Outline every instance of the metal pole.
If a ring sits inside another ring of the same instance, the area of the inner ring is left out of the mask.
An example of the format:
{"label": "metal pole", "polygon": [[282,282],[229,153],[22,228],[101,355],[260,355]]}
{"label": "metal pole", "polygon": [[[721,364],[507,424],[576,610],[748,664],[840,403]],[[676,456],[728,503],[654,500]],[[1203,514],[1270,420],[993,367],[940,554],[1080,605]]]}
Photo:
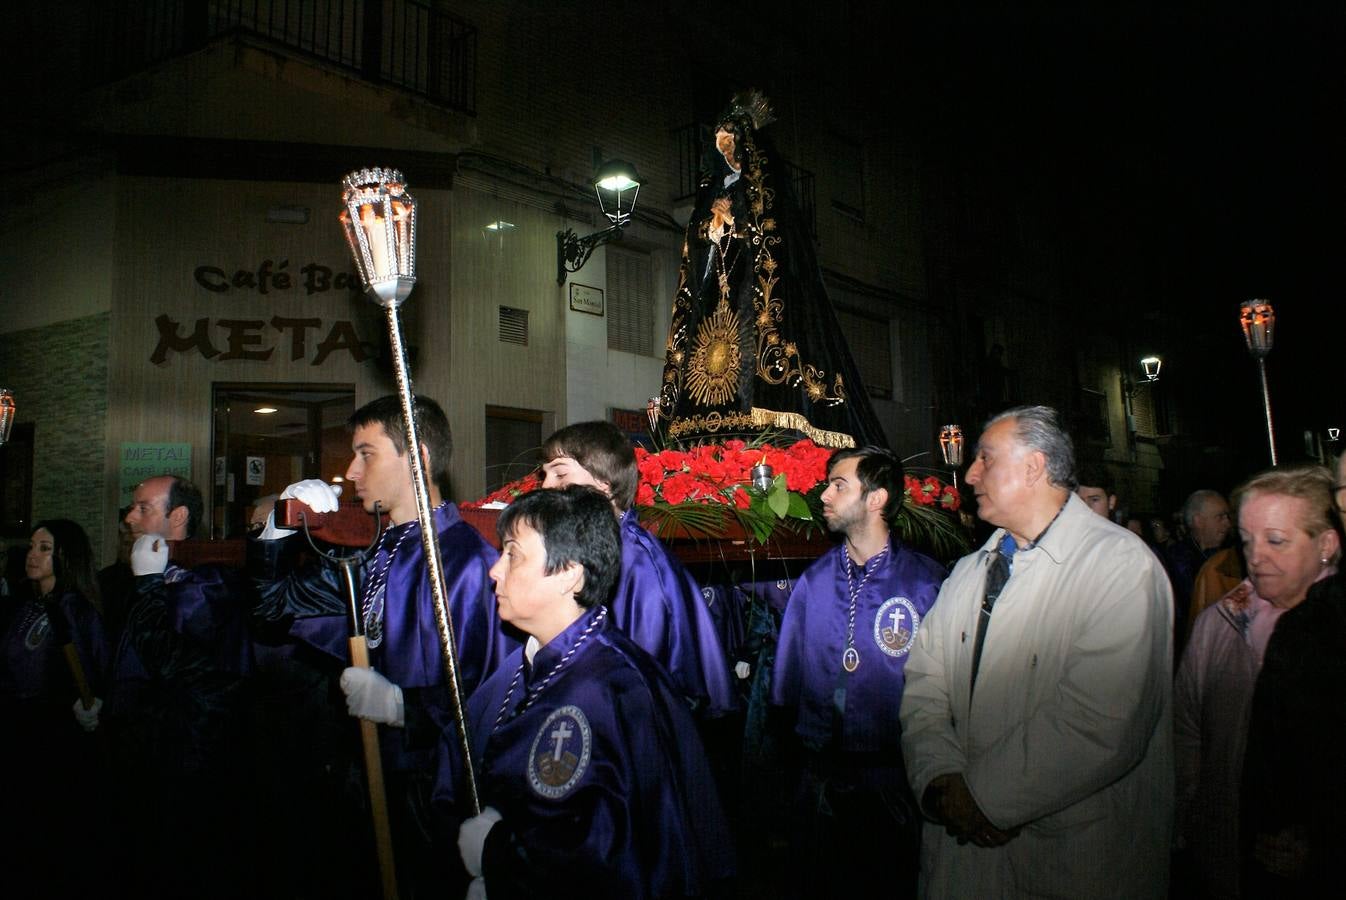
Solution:
{"label": "metal pole", "polygon": [[1273,467],[1278,464],[1275,442],[1270,398],[1264,359],[1259,356],[1258,361],[1266,420],[1271,462]]}
{"label": "metal pole", "polygon": [[384,303],[397,383],[406,429],[407,444],[423,549],[429,570],[435,616],[447,679],[450,688],[451,710],[457,724],[465,776],[471,807],[474,814],[480,814],[480,805],[472,762],[468,729],[463,706],[462,689],[455,641],[430,498],[428,477],[423,463],[414,411],[413,397],[396,303]]}

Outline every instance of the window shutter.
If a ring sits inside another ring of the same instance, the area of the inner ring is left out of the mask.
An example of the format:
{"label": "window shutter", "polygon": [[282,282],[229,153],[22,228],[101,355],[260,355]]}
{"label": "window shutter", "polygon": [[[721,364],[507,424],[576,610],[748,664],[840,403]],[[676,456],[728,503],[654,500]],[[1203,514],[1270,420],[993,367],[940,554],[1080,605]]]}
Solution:
{"label": "window shutter", "polygon": [[652,266],[649,254],[629,251],[610,246],[606,250],[607,284],[607,309],[608,349],[653,356],[653,329]]}

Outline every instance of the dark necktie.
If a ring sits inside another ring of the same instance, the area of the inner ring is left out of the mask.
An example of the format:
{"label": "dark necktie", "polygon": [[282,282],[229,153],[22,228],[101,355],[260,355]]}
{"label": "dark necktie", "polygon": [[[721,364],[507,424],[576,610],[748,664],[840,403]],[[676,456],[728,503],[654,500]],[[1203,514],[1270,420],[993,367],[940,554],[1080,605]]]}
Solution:
{"label": "dark necktie", "polygon": [[1017,550],[1017,544],[1007,532],[1003,537],[988,567],[984,594],[979,615],[975,638],[971,674],[972,688],[974,691],[987,628],[993,608],[1010,576],[1013,555]]}

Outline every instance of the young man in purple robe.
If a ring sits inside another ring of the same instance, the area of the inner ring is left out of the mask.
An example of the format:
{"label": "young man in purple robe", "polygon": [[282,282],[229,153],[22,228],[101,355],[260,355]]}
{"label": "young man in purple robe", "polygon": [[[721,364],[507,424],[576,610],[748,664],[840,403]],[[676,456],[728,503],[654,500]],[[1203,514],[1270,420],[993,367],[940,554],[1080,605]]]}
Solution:
{"label": "young man in purple robe", "polygon": [[[462,875],[439,839],[452,843],[442,806],[449,803],[462,761],[435,618],[429,574],[424,557],[400,399],[387,395],[360,408],[350,418],[353,458],[344,476],[368,511],[388,512],[390,523],[375,555],[357,570],[357,593],[372,668],[347,667],[339,677],[349,714],[388,726],[380,731],[401,885],[412,896],[433,895]],[[454,627],[462,689],[468,696],[517,643],[500,629],[488,572],[499,555],[444,497],[452,445],[448,419],[435,401],[419,396],[414,399],[423,461],[428,472],[448,604]],[[255,614],[261,621],[291,624],[291,634],[340,636],[327,644],[328,651],[345,657],[347,602],[341,574],[334,566],[316,565],[293,571],[294,557],[304,541],[287,537],[295,532],[274,527],[274,513],[257,540],[249,542],[249,566],[260,596]],[[298,499],[318,513],[337,510],[338,489],[312,478],[287,487],[280,497]]]}
{"label": "young man in purple robe", "polygon": [[492,570],[500,617],[530,637],[470,699],[468,712],[482,813],[462,823],[458,840],[462,861],[474,879],[467,896],[506,900],[541,897],[634,899],[710,897],[726,886],[734,871],[733,851],[710,769],[689,710],[661,667],[615,625],[605,601],[619,577],[621,532],[604,495],[587,486],[525,494],[504,510],[497,524],[504,552]]}
{"label": "young man in purple robe", "polygon": [[578,484],[593,486],[609,497],[620,522],[622,558],[620,580],[609,604],[615,624],[665,668],[676,686],[698,712],[712,717],[732,712],[737,706],[720,637],[698,584],[658,538],[641,526],[633,507],[639,477],[633,446],[625,434],[609,422],[593,421],[570,425],[552,434],[543,445],[543,487],[549,489]]}
{"label": "young man in purple robe", "polygon": [[838,450],[829,458],[827,484],[821,498],[827,527],[845,539],[813,563],[795,583],[781,624],[770,699],[794,720],[794,730],[802,746],[803,768],[793,824],[792,856],[800,870],[793,883],[801,897],[838,896],[883,888],[889,897],[915,896],[921,821],[909,789],[902,758],[899,713],[906,657],[947,573],[938,562],[903,545],[890,531],[905,494],[902,463],[888,449],[871,446]]}

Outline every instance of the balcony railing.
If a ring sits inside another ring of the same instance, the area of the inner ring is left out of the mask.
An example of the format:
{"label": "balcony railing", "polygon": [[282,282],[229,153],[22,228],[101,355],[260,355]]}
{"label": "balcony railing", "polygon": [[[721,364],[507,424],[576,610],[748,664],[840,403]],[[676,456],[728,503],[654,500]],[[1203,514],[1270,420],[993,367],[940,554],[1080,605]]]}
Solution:
{"label": "balcony railing", "polygon": [[117,81],[168,59],[195,51],[216,40],[238,34],[256,36],[312,58],[356,72],[369,82],[392,84],[450,108],[475,114],[476,28],[419,0],[105,0],[90,5],[92,15],[84,55],[84,82],[91,86]]}
{"label": "balcony railing", "polygon": [[[694,197],[700,181],[703,154],[713,141],[709,125],[691,123],[672,130],[678,167],[677,178],[678,191],[674,199],[678,201],[688,200]],[[813,172],[793,164],[778,154],[777,159],[799,206],[802,219],[810,237],[817,239],[815,177]]]}

